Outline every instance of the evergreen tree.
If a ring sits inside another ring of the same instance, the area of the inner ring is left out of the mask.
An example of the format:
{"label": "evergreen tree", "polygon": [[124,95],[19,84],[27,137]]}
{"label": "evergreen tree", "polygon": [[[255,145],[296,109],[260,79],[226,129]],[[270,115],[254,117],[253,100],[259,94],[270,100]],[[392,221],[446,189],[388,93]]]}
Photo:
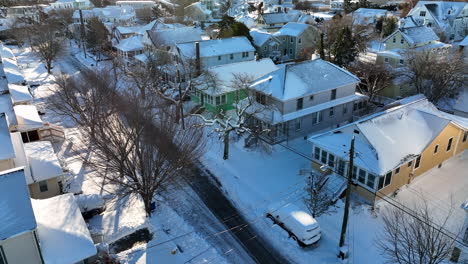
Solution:
{"label": "evergreen tree", "polygon": [[318,47],[318,52],[320,56],[320,58],[325,59],[324,41],[324,35],[323,31],[320,35],[320,41]]}
{"label": "evergreen tree", "polygon": [[389,17],[384,21],[382,31],[383,29],[383,36],[386,37],[392,33],[397,29],[397,22],[398,22],[396,18],[394,17]]}
{"label": "evergreen tree", "polygon": [[224,15],[222,19],[218,24],[220,29],[218,37],[221,38],[226,38],[238,36],[244,36],[248,38],[250,42],[251,41],[253,40],[250,34],[250,30],[248,28],[244,23],[236,21],[232,17],[225,15]]}
{"label": "evergreen tree", "polygon": [[92,17],[88,22],[86,26],[86,38],[87,48],[91,49],[95,54],[100,56],[103,51],[110,48],[109,32],[103,23],[96,17]]}
{"label": "evergreen tree", "polygon": [[379,17],[376,22],[375,27],[376,32],[380,33],[381,31],[382,33],[384,19],[383,17]]}
{"label": "evergreen tree", "polygon": [[339,33],[338,38],[332,47],[331,52],[334,58],[334,63],[340,66],[347,66],[349,63],[353,62],[358,53],[356,46],[357,42],[353,36],[350,28],[346,25]]}

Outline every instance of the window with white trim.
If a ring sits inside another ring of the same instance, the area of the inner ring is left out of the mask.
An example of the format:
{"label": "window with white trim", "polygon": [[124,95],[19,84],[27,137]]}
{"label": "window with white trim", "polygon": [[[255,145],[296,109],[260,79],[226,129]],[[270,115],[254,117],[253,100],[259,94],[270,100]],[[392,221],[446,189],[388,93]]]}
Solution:
{"label": "window with white trim", "polygon": [[369,173],[367,177],[367,180],[366,185],[371,188],[374,189],[375,187],[375,182],[376,176],[373,174]]}
{"label": "window with white trim", "polygon": [[326,164],[327,164],[327,155],[328,155],[327,151],[323,150],[322,149],[321,156],[321,163]]}
{"label": "window with white trim", "polygon": [[319,147],[315,147],[314,150],[314,159],[318,161],[320,160],[320,156],[321,150]]}
{"label": "window with white trim", "polygon": [[361,169],[359,169],[358,180],[360,183],[365,184],[366,175],[366,171]]}
{"label": "window with white trim", "polygon": [[378,186],[378,190],[379,190],[387,186],[391,183],[392,173],[393,172],[388,172],[385,176],[381,176],[379,179]]}
{"label": "window with white trim", "polygon": [[329,153],[328,158],[328,166],[331,166],[329,167],[334,168],[335,164],[335,156],[333,154]]}

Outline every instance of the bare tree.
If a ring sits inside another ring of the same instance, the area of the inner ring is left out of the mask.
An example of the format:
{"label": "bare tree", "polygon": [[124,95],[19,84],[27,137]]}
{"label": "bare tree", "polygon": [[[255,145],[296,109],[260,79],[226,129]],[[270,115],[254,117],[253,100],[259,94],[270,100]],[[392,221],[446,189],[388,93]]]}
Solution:
{"label": "bare tree", "polygon": [[221,109],[211,118],[201,114],[192,114],[198,117],[204,122],[199,126],[209,126],[214,127],[214,131],[218,133],[220,138],[223,142],[223,159],[226,160],[229,158],[229,145],[231,133],[234,132],[238,135],[241,135],[247,132],[254,132],[259,134],[267,131],[267,129],[258,128],[254,128],[248,125],[247,120],[254,115],[262,111],[267,107],[261,107],[255,103],[255,99],[252,92],[249,87],[253,79],[249,74],[234,74],[233,79],[230,85],[234,90],[235,95],[234,104],[234,109],[230,112]]}
{"label": "bare tree", "polygon": [[391,86],[394,75],[390,69],[388,69],[386,65],[382,64],[376,64],[359,61],[357,61],[347,68],[350,71],[361,79],[361,84],[364,89],[365,94],[369,96],[368,100],[370,101],[381,91]]}
{"label": "bare tree", "polygon": [[409,81],[409,85],[415,87],[417,93],[422,93],[432,102],[436,103],[442,98],[455,96],[459,92],[461,88],[467,85],[468,68],[466,66],[462,56],[456,52],[445,54],[439,54],[434,51],[425,51],[421,52],[411,51],[406,54],[407,68],[408,69],[405,74]]}
{"label": "bare tree", "polygon": [[45,67],[50,75],[52,68],[52,62],[63,52],[64,48],[63,43],[63,39],[57,36],[57,30],[56,25],[50,24],[45,24],[43,25],[39,25],[35,27],[35,34],[32,38],[31,43],[31,47],[34,52],[38,55],[41,60],[45,62]]}
{"label": "bare tree", "polygon": [[313,217],[318,217],[323,214],[328,212],[332,203],[331,198],[327,192],[325,187],[327,183],[326,180],[326,174],[321,174],[315,175],[315,174],[310,177],[309,182],[305,189],[307,194],[306,198],[304,200],[305,203]]}
{"label": "bare tree", "polygon": [[187,120],[190,124],[189,128],[183,129],[173,121],[173,116],[162,108],[159,98],[151,93],[142,94],[138,88],[126,85],[125,89],[120,89],[121,81],[112,70],[103,70],[96,72],[86,71],[79,77],[74,78],[65,76],[60,77],[57,82],[58,89],[50,101],[55,112],[65,116],[71,116],[80,126],[86,144],[91,154],[92,159],[86,159],[87,164],[96,170],[107,185],[118,186],[114,191],[117,195],[123,195],[137,194],[143,201],[147,215],[151,214],[154,195],[164,190],[170,182],[175,181],[183,175],[184,170],[191,168],[193,162],[199,158],[204,148],[203,131],[192,124],[193,120]]}
{"label": "bare tree", "polygon": [[407,210],[411,211],[411,215],[399,208],[393,207],[383,213],[383,219],[384,227],[382,232],[377,238],[377,243],[383,255],[388,261],[388,263],[411,264],[438,264],[447,259],[452,251],[457,236],[446,232],[447,223],[452,213],[451,209],[439,222],[433,217],[433,213],[429,208],[427,200],[424,199],[421,205]]}

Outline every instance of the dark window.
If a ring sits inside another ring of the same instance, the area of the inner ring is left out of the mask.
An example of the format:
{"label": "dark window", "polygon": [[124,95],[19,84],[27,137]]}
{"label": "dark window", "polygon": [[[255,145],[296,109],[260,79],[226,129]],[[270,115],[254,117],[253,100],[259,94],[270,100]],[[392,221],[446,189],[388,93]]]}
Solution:
{"label": "dark window", "polygon": [[264,94],[260,93],[257,92],[256,95],[256,102],[257,102],[263,105],[266,105],[266,96]]}
{"label": "dark window", "polygon": [[399,167],[395,170],[395,174],[398,174],[400,171],[400,167]]}
{"label": "dark window", "polygon": [[220,105],[221,103],[220,104],[221,100],[221,99],[218,95],[216,98],[216,105]]}
{"label": "dark window", "polygon": [[385,178],[384,186],[386,186],[390,184],[391,183],[392,173],[393,172],[389,172],[389,174],[388,172]]}
{"label": "dark window", "polygon": [[462,142],[466,142],[466,141],[468,137],[468,131],[465,131],[464,134]]}
{"label": "dark window", "polygon": [[419,13],[420,16],[425,17],[426,15],[426,11],[420,11],[420,15]]}
{"label": "dark window", "polygon": [[446,151],[450,151],[451,149],[452,144],[453,140],[453,138],[450,138],[448,142],[448,143]]}
{"label": "dark window", "polygon": [[421,159],[421,156],[420,156],[416,159],[415,166],[416,169],[419,168]]}
{"label": "dark window", "polygon": [[335,100],[336,98],[336,91],[337,93],[336,89],[333,89],[331,92],[331,96],[330,100]]}
{"label": "dark window", "polygon": [[232,61],[234,57],[233,54],[230,54],[230,58]]}
{"label": "dark window", "polygon": [[296,111],[297,110],[301,110],[303,107],[303,98],[301,98],[297,99]]}
{"label": "dark window", "polygon": [[329,153],[328,161],[328,165],[332,168],[334,168],[335,158],[333,154]]}
{"label": "dark window", "polygon": [[379,176],[378,189],[378,190],[382,189],[384,187],[384,183],[385,177],[381,176],[380,178]]}
{"label": "dark window", "polygon": [[435,145],[434,149],[434,153],[435,155],[438,151],[438,149],[439,145]]}
{"label": "dark window", "polygon": [[400,59],[399,62],[400,64],[404,64],[404,60],[402,59]]}
{"label": "dark window", "polygon": [[327,164],[327,157],[328,153],[324,150],[322,150],[321,162],[324,164]]}
{"label": "dark window", "polygon": [[361,169],[359,169],[359,174],[358,181],[364,184],[365,182],[366,175],[366,171],[365,171]]}
{"label": "dark window", "polygon": [[347,105],[343,105],[343,114],[346,114],[347,112]]}
{"label": "dark window", "polygon": [[40,192],[44,192],[48,191],[47,181],[40,181],[39,183],[38,181]]}
{"label": "dark window", "polygon": [[218,56],[218,60],[221,60],[221,56]]}
{"label": "dark window", "polygon": [[353,177],[351,178],[356,179],[357,175],[357,167],[355,166],[353,166],[353,175],[352,173]]}
{"label": "dark window", "polygon": [[289,52],[291,54],[293,54],[293,49],[290,49]]}
{"label": "dark window", "polygon": [[400,43],[403,44],[404,44],[404,40],[405,39],[401,38]]}
{"label": "dark window", "polygon": [[318,122],[318,114],[321,112],[315,112],[317,113],[313,113],[312,116],[312,124],[317,124]]}
{"label": "dark window", "polygon": [[302,43],[302,39],[300,37],[298,40],[299,45],[300,44]]}
{"label": "dark window", "polygon": [[320,150],[321,152],[320,148],[316,147],[315,146],[314,153],[314,157],[316,160],[320,160]]}
{"label": "dark window", "polygon": [[310,97],[309,95],[309,99],[311,102],[314,98],[314,96],[312,94]]}
{"label": "dark window", "polygon": [[33,130],[35,131],[21,132],[21,136],[24,143],[32,142],[40,140],[39,139],[39,135],[37,130]]}
{"label": "dark window", "polygon": [[331,118],[334,114],[334,109],[332,106],[329,110],[329,115]]}
{"label": "dark window", "polygon": [[376,176],[372,174],[369,173],[367,178],[367,182],[366,185],[371,188],[374,189],[375,181]]}
{"label": "dark window", "polygon": [[394,36],[392,41],[394,42],[392,43],[396,43],[396,38]]}
{"label": "dark window", "polygon": [[412,165],[412,161],[408,162],[408,167],[411,167]]}

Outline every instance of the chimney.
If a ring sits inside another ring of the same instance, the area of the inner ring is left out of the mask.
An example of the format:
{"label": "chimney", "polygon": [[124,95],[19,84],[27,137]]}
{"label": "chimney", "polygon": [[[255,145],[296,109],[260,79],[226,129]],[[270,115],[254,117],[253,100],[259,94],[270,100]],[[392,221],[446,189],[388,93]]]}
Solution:
{"label": "chimney", "polygon": [[314,54],[312,54],[311,59],[311,60],[315,60],[320,59],[320,54],[316,53],[318,52],[316,50]]}
{"label": "chimney", "polygon": [[201,67],[200,50],[200,44],[199,42],[195,42],[196,56],[196,72],[197,76],[201,74]]}

